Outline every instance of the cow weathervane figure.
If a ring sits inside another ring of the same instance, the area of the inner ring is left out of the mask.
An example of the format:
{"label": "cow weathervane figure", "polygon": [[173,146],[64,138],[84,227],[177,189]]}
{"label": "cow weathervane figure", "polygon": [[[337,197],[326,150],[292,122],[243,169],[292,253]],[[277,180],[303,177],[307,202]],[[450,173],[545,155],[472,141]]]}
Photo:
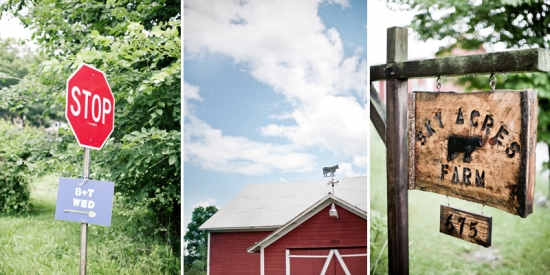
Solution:
{"label": "cow weathervane figure", "polygon": [[336,166],[328,167],[323,167],[323,173],[324,177],[329,177],[329,176],[327,176],[330,172],[330,178],[331,177],[334,177],[334,172],[335,174],[336,169],[339,169],[338,165],[334,165]]}
{"label": "cow weathervane figure", "polygon": [[[334,177],[334,172],[335,174],[336,169],[339,169],[339,166],[337,165],[330,167],[323,167],[323,173],[324,177],[330,176],[330,177]],[[334,181],[334,179],[332,178],[333,179],[326,184],[328,185],[332,185],[332,194],[334,194],[334,185],[340,181]],[[329,174],[331,175],[328,175]]]}

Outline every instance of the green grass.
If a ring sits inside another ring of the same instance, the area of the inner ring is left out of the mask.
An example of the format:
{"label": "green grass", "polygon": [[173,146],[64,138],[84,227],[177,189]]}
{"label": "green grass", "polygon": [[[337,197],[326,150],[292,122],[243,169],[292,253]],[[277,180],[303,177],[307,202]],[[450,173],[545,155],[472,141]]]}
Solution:
{"label": "green grass", "polygon": [[[478,262],[471,259],[466,255],[476,252],[488,252],[487,248],[473,244],[439,233],[439,209],[441,204],[447,204],[447,198],[441,195],[417,190],[409,191],[409,260],[410,274],[550,274],[550,208],[535,206],[533,213],[525,219],[491,207],[485,207],[484,214],[493,217],[492,245],[490,249],[496,249],[498,254],[496,262]],[[371,211],[378,211],[384,218],[387,214],[387,195],[386,186],[385,147],[375,130],[371,127],[370,168]],[[379,226],[380,221],[371,219],[371,254],[370,258],[371,274],[379,255],[380,251],[387,239],[387,232],[385,228],[377,237],[373,226]],[[480,213],[483,208],[480,204],[464,201],[450,197],[450,206]],[[376,274],[387,274],[388,265],[387,250],[386,246],[376,268]],[[536,193],[548,195],[548,179],[538,175],[536,185]]]}
{"label": "green grass", "polygon": [[[80,249],[80,223],[54,220],[58,178],[51,176],[37,180],[31,184],[31,198],[33,206],[31,213],[24,216],[0,216],[0,274],[78,274]],[[88,274],[180,274],[180,257],[172,252],[172,249],[161,240],[145,236],[136,235],[126,228],[136,226],[114,212],[111,227],[88,225],[87,268]]]}

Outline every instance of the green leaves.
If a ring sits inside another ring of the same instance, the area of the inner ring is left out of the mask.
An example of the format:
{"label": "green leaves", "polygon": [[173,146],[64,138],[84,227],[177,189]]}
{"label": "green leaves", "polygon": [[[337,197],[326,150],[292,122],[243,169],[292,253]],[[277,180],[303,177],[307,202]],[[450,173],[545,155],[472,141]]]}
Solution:
{"label": "green leaves", "polygon": [[47,168],[36,163],[49,155],[49,143],[54,137],[39,130],[31,128],[18,128],[17,126],[0,119],[0,213],[17,214],[26,213],[30,211],[30,192],[28,184],[32,176],[38,175]]}
{"label": "green leaves", "polygon": [[188,267],[189,268],[197,261],[206,261],[208,238],[208,232],[199,230],[199,227],[218,211],[217,207],[213,206],[198,206],[193,210],[192,214],[192,218],[191,222],[187,225],[187,231],[184,236],[184,239],[187,243],[187,250],[188,254],[185,258],[186,272]]}
{"label": "green leaves", "polygon": [[411,26],[419,35],[422,40],[432,38],[438,40],[451,37],[463,49],[477,49],[484,43],[504,42],[509,48],[525,46],[527,45],[548,48],[547,27],[550,19],[544,16],[549,7],[548,3],[527,1],[510,1],[498,2],[484,1],[480,4],[470,1],[454,1],[442,0],[438,1],[430,0],[391,0],[390,2],[397,3],[408,9],[415,9],[419,11],[412,21]]}
{"label": "green leaves", "polygon": [[178,159],[177,156],[172,155],[171,157],[170,155],[169,161],[169,165],[174,165]]}
{"label": "green leaves", "polygon": [[[92,151],[92,178],[114,181],[118,199],[127,206],[121,212],[131,218],[137,215],[137,209],[154,213],[155,218],[140,229],[172,237],[175,244],[179,244],[180,217],[181,161],[181,113],[181,42],[180,1],[157,1],[139,2],[123,0],[74,0],[48,1],[42,0],[25,7],[28,13],[19,14],[19,3],[26,5],[25,1],[10,1],[0,6],[3,11],[11,12],[35,30],[34,37],[47,58],[34,73],[6,92],[7,106],[23,113],[32,101],[46,106],[46,113],[63,115],[66,87],[66,80],[81,63],[87,63],[105,72],[107,79],[115,97],[115,129],[102,151]],[[52,142],[50,150],[51,158],[39,161],[66,176],[74,174],[81,165],[81,150],[69,132],[58,135],[62,140]],[[65,168],[52,163],[52,159],[65,164]]]}

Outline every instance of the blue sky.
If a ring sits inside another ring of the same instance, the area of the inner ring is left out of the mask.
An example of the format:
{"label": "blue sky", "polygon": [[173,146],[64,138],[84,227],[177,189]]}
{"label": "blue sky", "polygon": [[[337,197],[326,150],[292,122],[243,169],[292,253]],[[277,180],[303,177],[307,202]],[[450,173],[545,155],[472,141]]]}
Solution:
{"label": "blue sky", "polygon": [[366,80],[366,1],[331,0],[229,1],[209,1],[197,0],[184,2],[184,213],[184,224],[189,223],[193,208],[199,205],[212,205],[222,207],[248,184],[312,180],[322,178],[322,167],[340,165],[335,178],[365,175],[367,170],[367,142],[369,129]]}

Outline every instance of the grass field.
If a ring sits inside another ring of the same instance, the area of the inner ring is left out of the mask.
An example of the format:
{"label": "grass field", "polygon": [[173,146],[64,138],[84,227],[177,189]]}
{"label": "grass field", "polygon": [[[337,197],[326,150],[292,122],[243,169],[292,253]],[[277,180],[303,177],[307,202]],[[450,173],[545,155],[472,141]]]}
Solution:
{"label": "grass field", "polygon": [[[32,212],[28,215],[18,217],[10,216],[0,216],[0,275],[9,274],[78,274],[79,266],[80,240],[80,224],[75,222],[59,221],[54,219],[55,206],[58,178],[50,176],[38,180],[32,183],[31,197],[33,205]],[[179,274],[180,270],[179,255],[174,255],[171,248],[160,240],[155,239],[145,236],[132,235],[127,228],[133,225],[117,214],[114,209],[112,222],[110,227],[88,225],[88,247],[87,268],[88,274]]]}
{"label": "grass field", "polygon": [[[409,252],[410,274],[550,274],[550,208],[536,205],[533,213],[525,219],[491,207],[485,207],[484,214],[493,217],[492,247],[486,248],[476,245],[439,233],[439,209],[441,204],[447,204],[447,198],[441,195],[415,190],[409,192]],[[375,130],[371,128],[370,164],[371,218],[376,211],[385,217],[387,206],[385,152],[385,147]],[[387,246],[379,258],[380,252],[387,238],[386,228],[374,241],[376,230],[372,229],[381,223],[371,219],[371,241],[374,247],[371,251],[370,258],[371,274],[375,266],[377,259],[376,274],[387,274],[388,265]],[[454,198],[450,198],[450,206],[481,214],[482,205],[461,200]],[[548,179],[538,175],[536,185],[536,195],[548,195]]]}

